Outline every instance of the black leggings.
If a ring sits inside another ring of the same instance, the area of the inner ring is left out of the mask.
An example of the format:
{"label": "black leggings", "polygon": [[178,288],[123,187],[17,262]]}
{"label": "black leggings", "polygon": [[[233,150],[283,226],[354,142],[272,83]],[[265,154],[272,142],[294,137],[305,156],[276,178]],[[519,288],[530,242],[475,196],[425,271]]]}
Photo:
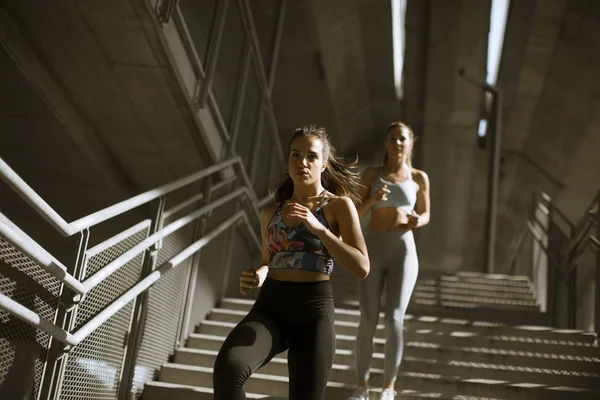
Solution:
{"label": "black leggings", "polygon": [[277,354],[288,349],[289,393],[289,400],[323,400],[327,382],[335,351],[334,313],[332,290],[329,281],[313,282],[289,282],[266,279],[255,304],[246,317],[234,328],[225,341],[215,362],[213,378],[214,400],[246,400],[243,385],[250,375],[266,364]]}

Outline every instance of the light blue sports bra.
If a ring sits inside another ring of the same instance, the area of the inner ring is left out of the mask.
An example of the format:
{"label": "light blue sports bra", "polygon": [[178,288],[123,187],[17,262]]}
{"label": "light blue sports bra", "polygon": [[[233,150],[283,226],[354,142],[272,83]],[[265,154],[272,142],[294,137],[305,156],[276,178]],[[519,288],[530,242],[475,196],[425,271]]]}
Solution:
{"label": "light blue sports bra", "polygon": [[414,208],[417,198],[417,187],[412,179],[412,171],[408,174],[408,178],[401,182],[391,182],[384,180],[381,176],[381,172],[375,181],[372,186],[370,195],[378,189],[386,185],[390,193],[387,194],[387,200],[379,202],[372,207],[372,210],[384,207],[391,207],[400,209],[410,214]]}

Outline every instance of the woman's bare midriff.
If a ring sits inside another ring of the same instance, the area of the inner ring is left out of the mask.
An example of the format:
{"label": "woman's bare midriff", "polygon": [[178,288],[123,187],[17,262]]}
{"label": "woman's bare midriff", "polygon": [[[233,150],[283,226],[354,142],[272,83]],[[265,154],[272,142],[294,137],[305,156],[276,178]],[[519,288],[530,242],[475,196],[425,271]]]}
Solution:
{"label": "woman's bare midriff", "polygon": [[316,282],[329,280],[329,276],[320,273],[308,271],[294,270],[270,270],[266,276],[271,279],[283,281],[298,282]]}
{"label": "woman's bare midriff", "polygon": [[369,228],[370,231],[408,231],[408,218],[406,212],[405,212],[394,207],[382,207],[372,210],[371,211],[371,216]]}

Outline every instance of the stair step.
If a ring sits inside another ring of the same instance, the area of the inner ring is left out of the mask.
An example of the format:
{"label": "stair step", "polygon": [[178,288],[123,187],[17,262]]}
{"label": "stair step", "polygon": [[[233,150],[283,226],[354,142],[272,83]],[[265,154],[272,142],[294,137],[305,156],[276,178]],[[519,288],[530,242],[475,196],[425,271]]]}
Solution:
{"label": "stair step", "polygon": [[458,271],[451,275],[441,275],[444,276],[449,276],[453,277],[455,276],[460,278],[483,279],[494,281],[499,280],[499,281],[522,282],[528,282],[530,281],[529,277],[517,275],[497,274],[493,274],[481,272],[467,271]]}
{"label": "stair step", "polygon": [[469,282],[464,282],[452,280],[432,280],[426,281],[417,282],[416,286],[424,290],[439,287],[447,289],[468,291],[469,290],[476,292],[485,292],[494,295],[506,294],[507,295],[524,295],[533,296],[533,289],[529,285],[523,286],[511,287],[499,286],[491,284],[484,284]]}
{"label": "stair step", "polygon": [[[470,332],[485,336],[494,336],[501,335],[528,338],[534,338],[593,345],[596,338],[594,334],[586,334],[579,331],[561,330],[551,330],[547,328],[534,326],[511,327],[498,324],[494,326],[487,325],[468,325],[468,321],[462,320],[441,319],[433,317],[422,317],[414,320],[411,315],[406,317],[404,324],[405,331],[418,331],[430,329],[445,333],[460,332]],[[209,318],[202,323],[198,329],[200,333],[227,335],[232,327],[234,327],[238,320],[233,318],[228,322],[228,315],[222,316],[228,311],[220,309],[214,309]],[[335,325],[336,334],[357,335],[359,322],[343,321],[336,320]],[[385,324],[379,323],[376,329],[374,337],[385,338]],[[233,315],[239,315],[236,311]]]}
{"label": "stair step", "polygon": [[[534,294],[531,288],[510,288],[479,284],[448,281],[430,282],[425,282],[417,283],[413,292],[414,294],[435,292],[439,290],[443,293],[463,295],[474,295],[480,297],[486,297],[512,299],[519,300],[529,300],[534,299]],[[342,282],[332,281],[332,288],[339,290],[346,290],[356,292],[358,288],[356,279],[352,281]]]}
{"label": "stair step", "polygon": [[[511,296],[531,298],[535,295],[533,289],[530,285],[516,286],[505,286],[494,284],[487,284],[474,282],[455,280],[432,279],[430,280],[418,280],[415,286],[415,291],[432,291],[432,289],[444,289],[450,292],[454,291],[472,293],[482,295],[488,294],[492,296],[512,297]],[[352,277],[351,279],[343,280],[332,278],[331,283],[334,288],[353,290],[358,290],[358,280]]]}
{"label": "stair step", "polygon": [[[213,368],[207,367],[201,367],[169,363],[163,365],[160,374],[160,380],[165,382],[188,385],[197,385],[210,388],[212,387],[213,372]],[[250,392],[267,394],[271,396],[288,397],[288,378],[276,375],[270,375],[262,373],[254,373],[246,382],[244,386],[245,390]]]}
{"label": "stair step", "polygon": [[[446,395],[453,394],[494,397],[498,396],[513,399],[534,399],[555,400],[569,398],[586,399],[593,399],[600,393],[579,389],[570,389],[530,384],[511,384],[505,381],[494,380],[445,378],[434,374],[404,373],[398,378],[398,387],[405,389],[419,391],[426,390],[430,391],[435,390]],[[212,368],[175,364],[164,364],[161,370],[161,380],[166,382],[187,385],[199,385],[206,387],[212,387]],[[254,393],[262,393],[282,397],[287,396],[288,386],[287,377],[262,373],[258,372],[252,375],[245,385],[245,389]],[[333,400],[345,400],[353,390],[353,385],[337,382],[329,381],[325,398]]]}
{"label": "stair step", "polygon": [[[406,334],[404,338],[404,347],[417,346],[436,348],[459,348],[477,351],[482,348],[499,352],[529,352],[545,354],[559,354],[564,357],[579,357],[596,363],[600,358],[600,349],[592,346],[585,346],[563,345],[552,342],[543,343],[531,341],[520,341],[510,337],[457,335],[446,335],[441,332],[420,332],[415,335]],[[336,348],[354,350],[356,343],[356,336],[336,334]],[[222,338],[226,336],[195,334],[190,334],[188,341],[188,347],[201,348],[206,348],[203,342],[205,338],[212,336]],[[374,352],[383,352],[384,344],[384,338],[374,338]]]}
{"label": "stair step", "polygon": [[441,286],[416,286],[413,295],[419,295],[424,296],[428,294],[440,293],[442,296],[447,295],[455,295],[466,296],[500,299],[519,301],[523,301],[536,302],[533,293],[529,292],[520,292],[514,293],[503,291],[496,291],[484,290],[478,291],[471,288],[466,288],[448,287],[443,285]]}
{"label": "stair step", "polygon": [[[464,378],[469,377],[474,378],[500,380],[511,382],[524,382],[549,385],[559,385],[600,390],[600,374],[584,374],[545,368],[534,368],[505,364],[493,364],[477,363],[453,360],[446,362],[440,360],[436,357],[432,358],[421,358],[406,355],[402,362],[401,372],[438,374]],[[218,351],[185,349],[176,351],[175,362],[179,364],[213,367]],[[339,382],[353,384],[357,379],[351,363],[345,364],[335,362],[328,379]],[[260,369],[261,373],[283,376],[287,376],[287,352],[274,357],[270,363]],[[383,366],[381,362],[371,368],[371,384],[376,387],[380,387],[383,383]],[[379,360],[383,361],[383,354]]]}
{"label": "stair step", "polygon": [[520,310],[524,311],[539,312],[539,307],[534,300],[509,300],[498,298],[479,298],[465,295],[463,296],[449,294],[438,297],[435,293],[417,293],[411,297],[411,305],[413,308],[420,305],[433,306],[442,306],[462,308],[471,308],[488,307],[496,309]]}
{"label": "stair step", "polygon": [[[146,383],[143,394],[143,400],[163,400],[167,399],[178,400],[214,400],[213,395],[213,389],[203,387],[170,383],[164,382],[152,381]],[[419,392],[411,390],[399,390],[398,394],[404,400],[408,400],[430,398],[434,398],[440,400],[447,400],[454,399],[454,397],[448,397],[444,396],[440,393]],[[262,394],[246,393],[247,399],[280,400],[287,400],[287,397],[278,397]],[[470,397],[464,400],[498,400],[493,399],[477,397]],[[375,389],[371,389],[371,394],[377,393],[381,390]]]}
{"label": "stair step", "polygon": [[[512,307],[505,309],[501,307],[487,307],[471,304],[470,308],[466,308],[464,304],[457,304],[450,302],[443,302],[444,307],[431,304],[416,304],[416,302],[411,302],[408,309],[408,314],[413,315],[424,315],[438,317],[460,318],[478,321],[494,321],[519,325],[548,325],[549,317],[538,310]],[[358,311],[358,302],[354,300],[343,300],[339,298],[334,301],[337,307],[343,307],[352,313],[339,313],[340,308],[336,308],[336,319],[348,320],[358,322],[360,315]],[[252,306],[255,301],[251,299],[231,298],[221,300],[221,308],[225,308],[235,310],[243,310],[248,311]]]}
{"label": "stair step", "polygon": [[[576,371],[585,374],[597,374],[600,370],[600,359],[592,359],[588,357],[568,357],[562,354],[547,354],[528,352],[520,352],[472,348],[466,349],[458,347],[438,347],[425,344],[408,342],[405,346],[404,356],[428,359],[435,359],[444,364],[459,362],[498,365],[517,365],[528,368],[537,369],[545,369],[550,367],[557,370]],[[181,348],[175,354],[179,363],[188,364],[195,364],[194,357],[203,357],[203,351],[212,351],[190,346],[189,348]],[[336,349],[334,363],[345,365],[355,365],[354,349]],[[382,369],[384,356],[382,352],[373,352],[372,367]],[[217,341],[206,345],[218,351],[224,337],[215,335],[206,335],[214,339],[204,339]],[[190,343],[191,345],[200,344],[199,340],[195,343]],[[286,357],[285,353],[282,357]]]}
{"label": "stair step", "polygon": [[[465,305],[465,307],[469,307],[471,305],[490,305],[504,307],[518,307],[531,308],[535,310],[539,310],[539,306],[537,305],[536,301],[530,298],[525,300],[521,299],[510,299],[492,296],[487,296],[472,294],[457,294],[440,292],[439,295],[437,293],[415,292],[411,298],[411,302],[422,300],[435,300],[439,302],[451,302]],[[436,304],[435,302],[431,304]]]}
{"label": "stair step", "polygon": [[[167,399],[178,400],[213,400],[213,388],[188,385],[176,384],[173,383],[152,381],[145,384],[142,398],[145,400],[163,400]],[[285,397],[278,398],[265,395],[250,393],[246,393],[247,399],[287,400],[287,396]]]}
{"label": "stair step", "polygon": [[[520,338],[533,338],[543,340],[552,340],[573,344],[595,344],[596,338],[595,334],[575,330],[559,330],[541,326],[507,326],[503,324],[476,321],[472,322],[464,319],[448,318],[441,318],[429,316],[418,316],[409,314],[405,318],[405,325],[408,330],[434,329],[439,332],[468,332],[481,335],[492,336],[510,336]],[[208,316],[208,320],[237,323],[244,318],[252,303],[244,304],[237,299],[233,300],[223,300],[222,304],[232,308],[214,308]],[[361,313],[357,310],[335,308],[336,332],[347,334],[356,334]],[[378,337],[384,337],[383,326],[382,323],[376,332]],[[384,321],[384,314],[380,313],[380,321]],[[241,304],[240,310],[232,309]]]}

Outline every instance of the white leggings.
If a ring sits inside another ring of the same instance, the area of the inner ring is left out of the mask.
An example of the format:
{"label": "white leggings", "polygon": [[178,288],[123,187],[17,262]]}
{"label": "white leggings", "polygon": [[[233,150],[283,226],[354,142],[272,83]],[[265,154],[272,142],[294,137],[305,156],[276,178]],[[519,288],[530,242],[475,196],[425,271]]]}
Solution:
{"label": "white leggings", "polygon": [[373,350],[373,340],[379,317],[380,303],[385,281],[387,285],[385,312],[385,343],[384,382],[395,382],[403,354],[403,322],[410,298],[416,283],[418,272],[418,261],[415,243],[412,231],[405,232],[366,232],[365,236],[370,260],[370,272],[367,278],[359,282],[359,295],[361,316],[356,347],[356,360],[357,378],[361,381],[368,380]]}

